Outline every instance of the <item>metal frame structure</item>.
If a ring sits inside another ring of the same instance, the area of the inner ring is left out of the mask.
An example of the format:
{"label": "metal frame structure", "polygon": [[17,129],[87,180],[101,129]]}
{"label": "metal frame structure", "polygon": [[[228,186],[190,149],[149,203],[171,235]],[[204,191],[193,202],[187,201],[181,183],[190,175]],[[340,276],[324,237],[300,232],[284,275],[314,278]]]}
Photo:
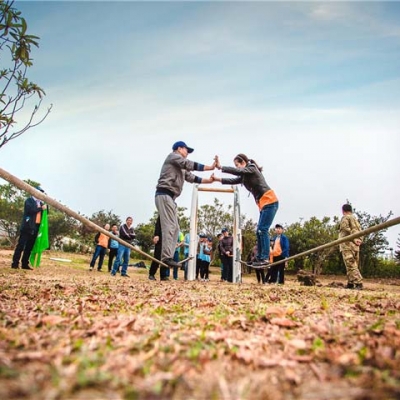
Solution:
{"label": "metal frame structure", "polygon": [[209,192],[230,193],[234,193],[233,228],[233,245],[234,251],[233,258],[234,256],[233,265],[233,283],[241,283],[242,279],[241,274],[241,259],[242,241],[240,215],[240,200],[238,187],[222,188],[201,187],[198,185],[193,185],[190,221],[190,233],[189,256],[192,257],[188,262],[187,279],[188,281],[195,280],[198,237],[198,220],[197,216],[198,212],[198,192]]}

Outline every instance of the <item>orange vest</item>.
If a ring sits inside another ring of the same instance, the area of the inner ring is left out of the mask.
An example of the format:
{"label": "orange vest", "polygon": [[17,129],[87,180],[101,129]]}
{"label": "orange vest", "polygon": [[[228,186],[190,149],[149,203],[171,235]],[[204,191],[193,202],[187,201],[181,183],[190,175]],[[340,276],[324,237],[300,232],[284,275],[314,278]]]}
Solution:
{"label": "orange vest", "polygon": [[272,256],[275,257],[280,256],[282,253],[282,249],[280,243],[280,237],[277,237],[275,241],[274,242],[274,246],[272,252]]}
{"label": "orange vest", "polygon": [[278,201],[278,199],[275,193],[272,189],[271,189],[266,192],[263,195],[258,202],[259,211],[260,210],[266,205],[271,204],[272,204]]}
{"label": "orange vest", "polygon": [[98,245],[99,245],[104,248],[106,248],[108,247],[108,243],[109,237],[102,233],[100,233],[98,240]]}

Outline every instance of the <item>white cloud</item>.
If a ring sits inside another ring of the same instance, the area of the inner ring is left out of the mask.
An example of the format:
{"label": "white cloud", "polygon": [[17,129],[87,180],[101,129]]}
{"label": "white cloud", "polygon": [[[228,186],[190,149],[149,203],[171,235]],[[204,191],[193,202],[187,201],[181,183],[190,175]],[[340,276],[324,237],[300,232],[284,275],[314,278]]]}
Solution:
{"label": "white cloud", "polygon": [[[86,40],[97,26],[96,20],[88,32],[83,24],[77,23],[70,37],[71,24],[58,11],[69,7],[52,3],[52,16],[41,15],[40,22],[47,21],[41,34],[44,46],[40,48],[36,74],[55,108],[44,124],[1,149],[2,167],[23,179],[30,178],[41,182],[49,194],[73,209],[89,215],[101,209],[112,210],[122,217],[133,215],[135,223],[147,222],[154,213],[154,192],[162,162],[176,140],[183,140],[196,149],[190,159],[210,164],[215,153],[221,156],[222,163],[231,165],[235,153],[244,152],[264,166],[266,179],[277,192],[281,203],[276,221],[291,223],[303,218],[339,215],[341,203],[349,199],[358,208],[374,214],[385,214],[391,210],[400,216],[398,182],[400,167],[396,151],[400,146],[399,74],[387,67],[397,55],[394,48],[382,49],[380,43],[365,39],[384,31],[387,20],[382,13],[375,15],[380,6],[348,3],[252,3],[247,6],[243,3],[170,4],[164,4],[165,16],[147,13],[145,4],[128,4],[122,20],[129,19],[129,12],[139,7],[143,20],[130,25],[118,24],[118,31],[98,28],[96,40],[103,46],[93,47],[91,57],[80,56],[80,49],[87,51],[93,38]],[[255,221],[258,215],[254,201],[241,187],[242,211]],[[53,20],[57,22],[63,45],[57,47],[49,37]],[[192,186],[187,184],[177,204],[190,208]],[[344,46],[353,36],[360,39],[358,48]],[[365,65],[365,60],[374,60],[378,51],[380,55],[379,68],[374,64]],[[362,71],[375,72],[372,77],[360,78]],[[115,23],[111,13],[105,24],[109,27]],[[390,21],[387,31],[395,32],[397,27]],[[78,47],[73,37],[80,37],[83,45]],[[212,202],[213,194],[201,197]],[[102,10],[98,2],[91,6]],[[230,196],[221,196],[227,204]]]}

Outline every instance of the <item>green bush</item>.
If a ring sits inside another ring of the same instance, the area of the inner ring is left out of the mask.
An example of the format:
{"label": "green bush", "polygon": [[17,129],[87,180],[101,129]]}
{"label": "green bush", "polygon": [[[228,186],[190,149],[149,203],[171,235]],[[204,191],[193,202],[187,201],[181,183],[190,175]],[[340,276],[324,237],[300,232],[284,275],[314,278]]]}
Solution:
{"label": "green bush", "polygon": [[73,253],[79,253],[80,251],[80,244],[76,243],[77,244],[72,243],[70,244],[66,244],[63,246],[63,250],[64,252]]}
{"label": "green bush", "polygon": [[363,277],[370,278],[400,278],[400,265],[396,264],[395,260],[388,260],[378,259],[375,263],[368,266],[368,267],[361,271]]}

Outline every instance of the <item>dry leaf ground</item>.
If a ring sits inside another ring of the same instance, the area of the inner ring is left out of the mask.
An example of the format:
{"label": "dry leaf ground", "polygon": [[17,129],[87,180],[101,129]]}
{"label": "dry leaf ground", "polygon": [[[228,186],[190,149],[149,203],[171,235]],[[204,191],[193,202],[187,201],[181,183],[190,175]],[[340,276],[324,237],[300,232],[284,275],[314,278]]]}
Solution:
{"label": "dry leaf ground", "polygon": [[[129,268],[130,278],[112,277],[104,272],[88,271],[89,256],[49,253],[44,254],[41,267],[33,271],[11,270],[10,265],[12,251],[2,250],[0,254],[0,399],[236,399],[266,400],[307,399],[311,400],[364,399],[384,400],[400,398],[400,281],[365,281],[365,291],[353,291],[328,285],[333,281],[343,283],[344,277],[323,277],[321,287],[303,287],[290,275],[285,286],[257,285],[255,274],[245,275],[241,285],[219,282],[219,270],[212,269],[211,282],[149,281],[145,269]],[[50,257],[73,258],[73,263],[51,262]]]}

